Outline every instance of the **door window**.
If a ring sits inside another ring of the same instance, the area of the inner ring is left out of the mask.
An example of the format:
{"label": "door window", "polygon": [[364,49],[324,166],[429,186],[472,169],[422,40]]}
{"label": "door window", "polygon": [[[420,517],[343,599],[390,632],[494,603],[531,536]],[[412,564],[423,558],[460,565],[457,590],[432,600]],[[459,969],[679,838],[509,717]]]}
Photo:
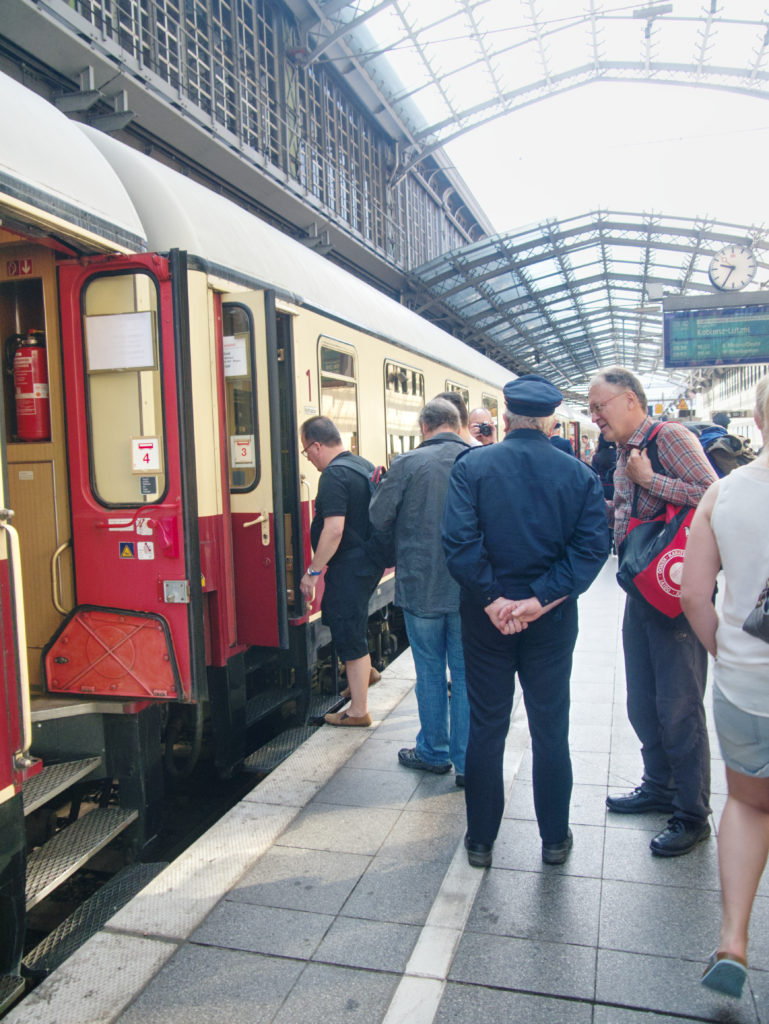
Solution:
{"label": "door window", "polygon": [[158,324],[158,292],[155,280],[144,271],[101,275],[90,279],[83,292],[86,402],[89,425],[89,449],[91,480],[94,494],[104,505],[143,505],[161,501],[166,489],[163,395]]}
{"label": "door window", "polygon": [[231,491],[247,491],[256,487],[260,474],[255,393],[254,349],[253,324],[251,314],[247,308],[235,303],[223,303],[223,332],[225,395],[227,426],[230,487]]}
{"label": "door window", "polygon": [[457,383],[447,379],[445,383],[446,384],[445,389],[448,392],[455,392],[459,394],[468,410],[468,412],[470,407],[469,404],[470,399],[469,396],[469,390],[465,387]]}

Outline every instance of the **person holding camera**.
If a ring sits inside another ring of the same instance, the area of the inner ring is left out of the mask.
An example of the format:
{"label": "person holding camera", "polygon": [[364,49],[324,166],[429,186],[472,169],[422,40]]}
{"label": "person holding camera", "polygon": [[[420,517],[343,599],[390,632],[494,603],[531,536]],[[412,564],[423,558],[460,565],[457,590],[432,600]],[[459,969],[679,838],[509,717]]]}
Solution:
{"label": "person holding camera", "polygon": [[469,415],[469,430],[472,438],[476,445],[487,445],[496,443],[497,439],[497,433],[496,426],[490,412],[484,408],[476,408]]}

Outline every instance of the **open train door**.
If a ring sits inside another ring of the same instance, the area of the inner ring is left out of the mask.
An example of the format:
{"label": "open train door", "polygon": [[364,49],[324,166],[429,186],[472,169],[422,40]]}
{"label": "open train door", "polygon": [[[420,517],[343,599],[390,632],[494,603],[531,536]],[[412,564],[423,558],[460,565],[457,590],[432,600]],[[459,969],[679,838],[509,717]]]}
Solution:
{"label": "open train door", "polygon": [[288,595],[291,557],[286,548],[281,417],[287,407],[279,399],[278,362],[283,356],[278,344],[274,292],[237,292],[223,297],[222,307],[225,396],[238,639],[245,644],[271,649],[288,649]]}
{"label": "open train door", "polygon": [[130,698],[195,700],[205,673],[205,658],[192,409],[192,380],[188,332],[186,255],[173,251],[167,259],[154,254],[99,258],[61,268],[59,281],[71,499],[76,605],[44,652],[45,676],[49,691]]}

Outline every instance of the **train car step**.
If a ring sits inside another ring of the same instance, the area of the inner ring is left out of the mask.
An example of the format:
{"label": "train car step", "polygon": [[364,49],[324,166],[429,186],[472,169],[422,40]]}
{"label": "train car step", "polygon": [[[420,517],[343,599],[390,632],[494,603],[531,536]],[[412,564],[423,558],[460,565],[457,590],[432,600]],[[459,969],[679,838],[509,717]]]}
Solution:
{"label": "train car step", "polygon": [[134,809],[108,808],[96,808],[63,829],[32,853],[28,858],[26,896],[28,910],[41,901],[128,826],[138,818],[138,812]]}
{"label": "train car step", "polygon": [[126,866],[84,902],[23,958],[23,970],[28,976],[41,980],[59,966],[94,934],[101,929],[108,919],[124,906],[159,873],[168,866],[166,862],[137,863]]}
{"label": "train car step", "polygon": [[45,766],[40,774],[30,779],[24,786],[23,795],[24,812],[27,816],[76,782],[84,778],[102,763],[101,757],[96,756],[83,759]]}

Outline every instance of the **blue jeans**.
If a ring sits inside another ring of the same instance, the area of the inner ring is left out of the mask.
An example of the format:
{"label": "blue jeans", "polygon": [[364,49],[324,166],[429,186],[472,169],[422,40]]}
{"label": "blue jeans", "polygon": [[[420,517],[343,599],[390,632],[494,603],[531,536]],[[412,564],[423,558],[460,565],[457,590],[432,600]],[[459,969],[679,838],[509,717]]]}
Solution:
{"label": "blue jeans", "polygon": [[[456,773],[464,775],[466,751],[469,727],[469,712],[466,688],[460,617],[458,613],[446,614],[431,618],[417,616],[404,610],[404,619],[417,673],[416,692],[421,727],[417,737],[415,750],[419,758],[431,765],[445,765],[449,760],[453,763]],[[447,663],[451,676],[451,698],[449,701],[446,669]]]}

